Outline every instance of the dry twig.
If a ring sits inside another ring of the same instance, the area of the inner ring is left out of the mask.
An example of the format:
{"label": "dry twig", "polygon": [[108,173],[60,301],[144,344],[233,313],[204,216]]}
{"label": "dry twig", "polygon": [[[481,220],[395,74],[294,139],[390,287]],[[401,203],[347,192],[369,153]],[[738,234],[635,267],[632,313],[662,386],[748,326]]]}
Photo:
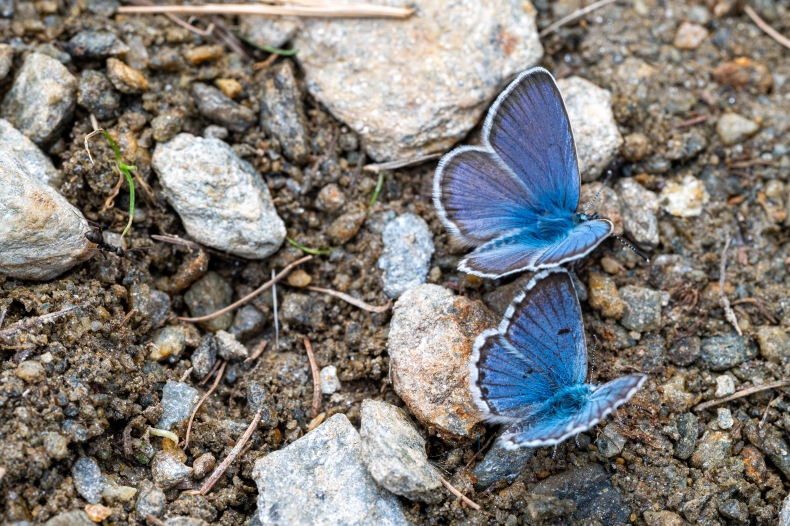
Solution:
{"label": "dry twig", "polygon": [[571,23],[595,10],[615,2],[617,0],[599,0],[599,1],[578,10],[552,24],[538,34],[542,38],[554,32],[561,27],[570,23]]}
{"label": "dry twig", "polygon": [[730,303],[725,291],[726,279],[726,273],[727,253],[731,240],[728,236],[721,256],[720,271],[720,278],[719,282],[720,288],[720,305],[724,311],[727,320],[736,330],[739,336],[742,336],[742,331],[738,324],[737,318],[731,307]]}
{"label": "dry twig", "polygon": [[309,340],[306,336],[304,339],[304,343],[311,368],[313,379],[314,390],[311,411],[311,418],[316,418],[320,412],[322,392],[319,369]]}
{"label": "dry twig", "polygon": [[774,324],[778,324],[778,321],[772,316],[763,303],[763,302],[756,298],[742,298],[731,302],[731,305],[734,306],[745,303],[755,305],[764,317]]}
{"label": "dry twig", "polygon": [[308,255],[288,265],[278,274],[271,280],[265,283],[260,287],[243,298],[228,306],[213,313],[200,317],[193,318],[183,317],[178,317],[179,321],[194,322],[207,321],[216,318],[241,306],[257,296],[288,275],[292,269],[301,264],[312,259],[314,256]]}
{"label": "dry twig", "polygon": [[263,352],[268,344],[268,340],[264,340],[258,344],[253,351],[253,352],[248,358],[244,360],[244,363],[249,363],[257,359]]}
{"label": "dry twig", "polygon": [[246,258],[236,256],[220,251],[211,248],[190,240],[184,239],[178,236],[166,234],[162,235],[151,235],[150,237],[154,240],[171,244],[183,246],[190,248],[190,249],[203,251],[225,259],[246,261]]}
{"label": "dry twig", "polygon": [[129,319],[135,314],[138,312],[138,309],[134,308],[130,311],[124,316],[119,326],[119,328],[124,326]]}
{"label": "dry twig", "polygon": [[749,16],[756,25],[778,43],[787,48],[790,49],[790,39],[789,39],[778,32],[761,18],[748,4],[743,7],[745,13]]}
{"label": "dry twig", "polygon": [[199,382],[198,381],[198,385],[204,385],[211,377],[216,370],[221,366],[223,362],[224,361],[220,360],[214,363],[214,365],[207,375]]}
{"label": "dry twig", "polygon": [[408,18],[414,13],[414,9],[356,3],[352,4],[331,4],[327,3],[319,5],[285,6],[277,5],[245,4],[222,4],[155,6],[120,6],[116,12],[123,14],[164,14],[213,15],[249,15],[278,16],[322,17],[331,18]]}
{"label": "dry twig", "polygon": [[698,405],[693,409],[696,411],[700,411],[708,409],[752,394],[766,390],[790,385],[790,380],[782,380],[767,384],[744,389],[726,397],[708,401]]}
{"label": "dry twig", "polygon": [[149,513],[150,514],[146,514],[146,521],[149,526],[166,526],[166,523],[154,515]]}
{"label": "dry twig", "polygon": [[451,493],[460,499],[465,503],[474,509],[479,511],[482,508],[455,488],[446,480],[439,474],[438,470],[434,469],[434,470],[442,483]]}
{"label": "dry twig", "polygon": [[703,123],[710,117],[707,115],[699,115],[699,116],[680,122],[674,125],[673,128],[678,129],[692,126]]}
{"label": "dry twig", "polygon": [[313,286],[306,286],[308,290],[324,293],[336,297],[345,301],[350,304],[367,311],[377,313],[384,312],[390,308],[392,302],[388,302],[385,306],[376,306],[370,305],[362,301],[347,294],[330,289],[326,289]]}
{"label": "dry twig", "polygon": [[363,170],[369,172],[377,173],[383,170],[390,170],[418,165],[429,161],[438,159],[442,157],[443,153],[437,153],[420,156],[415,158],[399,160],[376,164],[371,164],[363,166]]}
{"label": "dry twig", "polygon": [[769,409],[781,401],[783,397],[783,393],[781,393],[773,399],[766,407],[758,427],[759,427],[761,430],[767,420]]}
{"label": "dry twig", "polygon": [[233,448],[229,454],[213,472],[197,493],[201,495],[206,495],[234,461],[255,430],[262,417],[262,409],[259,409],[248,428]]}
{"label": "dry twig", "polygon": [[8,338],[21,330],[27,329],[35,325],[40,325],[51,322],[73,311],[78,307],[73,306],[59,311],[20,321],[13,325],[1,331],[0,332],[0,340],[8,341]]}
{"label": "dry twig", "polygon": [[187,428],[184,442],[183,449],[187,450],[189,443],[192,424],[197,413],[202,404],[215,390],[223,377],[225,367],[227,362],[223,361],[215,380],[211,387],[201,398],[195,407],[190,417]]}

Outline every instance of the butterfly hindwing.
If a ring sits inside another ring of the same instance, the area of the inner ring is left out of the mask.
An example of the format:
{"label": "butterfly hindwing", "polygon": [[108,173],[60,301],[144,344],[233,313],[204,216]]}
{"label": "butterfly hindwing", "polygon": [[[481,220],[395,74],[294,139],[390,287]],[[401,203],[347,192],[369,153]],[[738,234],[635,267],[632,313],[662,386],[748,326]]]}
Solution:
{"label": "butterfly hindwing", "polygon": [[534,261],[534,266],[540,268],[550,266],[559,265],[590,253],[594,249],[613,232],[613,224],[607,219],[596,219],[583,222],[572,229],[566,238],[545,249]]}

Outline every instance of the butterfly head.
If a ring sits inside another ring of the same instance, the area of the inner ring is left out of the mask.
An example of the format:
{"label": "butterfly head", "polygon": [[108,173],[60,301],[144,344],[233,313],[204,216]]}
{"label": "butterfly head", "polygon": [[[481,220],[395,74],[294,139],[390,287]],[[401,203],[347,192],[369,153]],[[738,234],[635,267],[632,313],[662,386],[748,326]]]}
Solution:
{"label": "butterfly head", "polygon": [[587,221],[598,219],[599,215],[596,211],[596,213],[590,214],[582,213],[578,213],[574,215],[575,224],[580,224]]}

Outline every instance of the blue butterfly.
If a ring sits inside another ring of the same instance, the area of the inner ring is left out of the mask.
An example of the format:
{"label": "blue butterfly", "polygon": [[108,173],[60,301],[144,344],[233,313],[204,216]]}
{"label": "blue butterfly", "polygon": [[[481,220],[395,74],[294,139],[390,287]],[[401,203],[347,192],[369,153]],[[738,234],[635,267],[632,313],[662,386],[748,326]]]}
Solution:
{"label": "blue butterfly", "polygon": [[629,400],[648,378],[643,374],[632,374],[601,385],[585,383],[587,372],[587,351],[580,305],[570,276],[563,268],[545,270],[536,275],[510,305],[498,329],[489,329],[480,334],[475,341],[470,367],[470,385],[474,400],[488,421],[510,424],[499,439],[507,449],[555,445],[570,437],[593,427],[618,407]]}
{"label": "blue butterfly", "polygon": [[498,98],[489,111],[483,129],[483,147],[460,147],[445,155],[440,162],[434,177],[433,198],[439,216],[450,233],[465,245],[478,247],[459,262],[459,270],[482,277],[495,278],[522,271],[552,267],[585,256],[613,232],[613,224],[608,220],[576,212],[580,190],[580,177],[573,133],[561,94],[551,74],[543,68],[534,68],[521,74]]}

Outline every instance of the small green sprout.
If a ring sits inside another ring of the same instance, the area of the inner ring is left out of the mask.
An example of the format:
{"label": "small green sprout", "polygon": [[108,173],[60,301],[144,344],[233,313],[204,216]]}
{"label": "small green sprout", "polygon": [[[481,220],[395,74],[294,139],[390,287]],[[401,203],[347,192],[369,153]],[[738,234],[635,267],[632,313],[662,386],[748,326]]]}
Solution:
{"label": "small green sprout", "polygon": [[286,237],[286,240],[293,246],[309,254],[314,255],[324,255],[329,254],[334,251],[334,248],[326,249],[314,249],[306,247],[300,244],[294,240]]}
{"label": "small green sprout", "polygon": [[144,465],[146,465],[149,463],[149,459],[141,452],[138,451],[133,454],[137,461]]}
{"label": "small green sprout", "polygon": [[251,39],[244,36],[238,31],[233,31],[234,35],[241,40],[251,46],[266,52],[286,57],[295,55],[298,51],[298,49],[280,49],[265,45],[260,44]]}
{"label": "small green sprout", "polygon": [[384,170],[379,171],[379,175],[377,183],[374,192],[368,205],[366,211],[369,211],[373,207],[377,200],[380,192],[382,188],[384,179]]}
{"label": "small green sprout", "polygon": [[123,237],[131,228],[134,217],[135,193],[133,178],[131,171],[138,168],[133,165],[128,165],[123,162],[122,156],[119,147],[110,135],[104,129],[97,129],[86,136],[84,141],[86,150],[92,164],[93,162],[88,145],[88,140],[96,134],[101,133],[109,143],[114,153],[117,167],[125,177],[129,185],[130,192],[129,213],[129,219],[127,224],[121,235]]}

